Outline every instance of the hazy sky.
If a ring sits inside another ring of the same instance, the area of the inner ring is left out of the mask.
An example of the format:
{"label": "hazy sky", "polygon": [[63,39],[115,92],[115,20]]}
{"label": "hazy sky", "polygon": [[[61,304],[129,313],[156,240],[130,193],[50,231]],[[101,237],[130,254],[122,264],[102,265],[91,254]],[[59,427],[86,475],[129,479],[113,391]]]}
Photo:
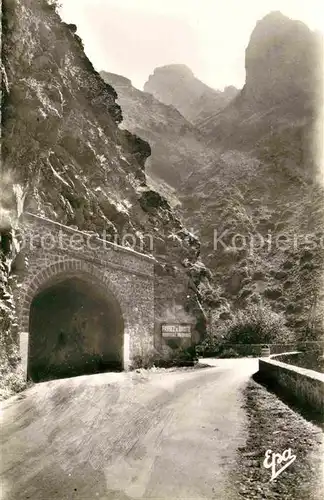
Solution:
{"label": "hazy sky", "polygon": [[172,63],[184,63],[192,69],[196,76],[212,87],[220,89],[231,84],[241,88],[245,80],[244,53],[256,21],[271,11],[278,10],[292,18],[302,20],[312,29],[322,30],[324,15],[324,0],[137,0],[60,0],[62,6],[61,15],[66,22],[75,23],[78,27],[78,33],[83,40],[86,52],[96,69],[110,71],[130,78],[135,86],[141,89],[155,67]]}

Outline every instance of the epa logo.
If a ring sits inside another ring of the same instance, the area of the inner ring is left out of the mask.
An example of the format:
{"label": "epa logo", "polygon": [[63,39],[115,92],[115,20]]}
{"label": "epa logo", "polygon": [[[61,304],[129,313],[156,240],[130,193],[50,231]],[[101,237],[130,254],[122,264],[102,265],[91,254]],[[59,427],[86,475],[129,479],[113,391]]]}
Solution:
{"label": "epa logo", "polygon": [[273,453],[270,449],[266,451],[264,460],[263,465],[266,469],[271,469],[271,476],[270,481],[272,481],[276,478],[288,467],[295,461],[297,455],[293,455],[291,449],[287,448],[282,454],[278,453]]}

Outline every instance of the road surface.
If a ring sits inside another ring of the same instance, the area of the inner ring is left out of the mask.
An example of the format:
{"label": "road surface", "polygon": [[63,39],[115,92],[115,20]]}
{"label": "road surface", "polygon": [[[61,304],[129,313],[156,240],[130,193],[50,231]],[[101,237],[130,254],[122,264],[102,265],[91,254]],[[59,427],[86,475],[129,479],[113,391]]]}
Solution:
{"label": "road surface", "polygon": [[52,500],[77,499],[88,500],[169,499],[198,500],[203,499],[236,500],[237,496],[231,485],[229,474],[235,463],[237,448],[244,444],[246,437],[247,417],[241,405],[243,392],[251,375],[257,371],[257,359],[207,360],[214,366],[200,369],[187,369],[111,373],[60,380],[38,384],[2,404],[1,453],[2,498],[6,500]]}

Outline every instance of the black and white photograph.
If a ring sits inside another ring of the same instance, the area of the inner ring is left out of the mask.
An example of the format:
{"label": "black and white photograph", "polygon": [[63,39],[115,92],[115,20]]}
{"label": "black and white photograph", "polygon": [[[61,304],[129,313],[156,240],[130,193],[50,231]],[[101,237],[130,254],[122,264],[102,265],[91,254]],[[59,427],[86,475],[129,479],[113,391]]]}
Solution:
{"label": "black and white photograph", "polygon": [[0,461],[0,500],[321,500],[324,494],[324,102],[324,0],[0,0]]}

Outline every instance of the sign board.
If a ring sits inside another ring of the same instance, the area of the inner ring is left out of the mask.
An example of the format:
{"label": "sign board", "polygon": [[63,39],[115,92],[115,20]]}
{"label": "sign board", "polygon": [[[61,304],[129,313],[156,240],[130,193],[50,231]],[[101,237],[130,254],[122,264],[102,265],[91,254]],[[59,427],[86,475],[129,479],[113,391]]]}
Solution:
{"label": "sign board", "polygon": [[162,333],[162,337],[167,338],[191,338],[191,324],[183,323],[179,324],[173,323],[163,323],[161,326]]}

